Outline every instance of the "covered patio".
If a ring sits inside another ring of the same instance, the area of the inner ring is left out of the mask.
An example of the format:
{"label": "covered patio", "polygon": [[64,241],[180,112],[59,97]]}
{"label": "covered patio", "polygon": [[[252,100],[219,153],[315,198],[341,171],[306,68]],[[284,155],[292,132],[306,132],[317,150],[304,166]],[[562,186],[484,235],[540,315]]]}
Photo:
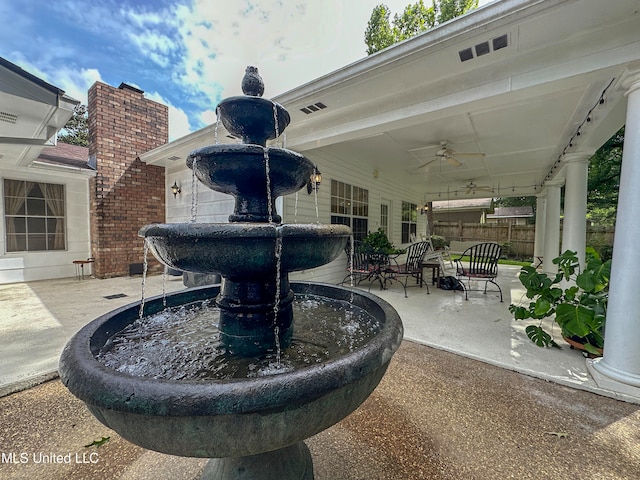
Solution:
{"label": "covered patio", "polygon": [[[331,186],[341,183],[368,191],[366,228],[373,232],[384,222],[395,245],[401,244],[404,205],[422,205],[430,201],[486,197],[537,196],[535,257],[542,257],[544,271],[553,271],[552,259],[571,248],[584,262],[588,160],[607,139],[626,124],[625,140],[604,359],[587,364],[599,387],[636,397],[640,397],[640,298],[633,287],[640,255],[636,240],[640,235],[640,162],[640,38],[638,2],[634,0],[603,2],[599,0],[499,0],[273,98],[286,107],[292,118],[283,143],[311,159],[323,174],[323,186],[314,195],[283,199],[278,207],[286,221],[330,223],[334,214]],[[174,181],[190,186],[190,171],[176,162],[194,148],[210,143],[215,134],[213,125],[141,156],[142,161],[167,167],[167,190]],[[344,276],[345,258],[301,275],[301,279],[337,282]],[[191,194],[185,190],[185,197],[168,204],[167,219],[175,222],[188,218]],[[226,218],[229,200],[205,198],[206,221]],[[564,189],[564,225],[560,239],[561,190]],[[415,230],[425,233],[426,219],[419,214]]]}
{"label": "covered patio", "polygon": [[[602,2],[597,0],[504,0],[492,3],[277,97],[292,113],[292,125],[288,132],[288,147],[311,157],[323,172],[344,173],[332,165],[343,160],[378,181],[395,182],[407,190],[419,192],[423,202],[478,197],[537,196],[535,256],[544,259],[542,270],[549,272],[557,270],[551,261],[567,248],[576,252],[584,265],[586,233],[587,174],[589,157],[612,135],[626,124],[604,358],[587,363],[590,374],[600,387],[638,397],[640,393],[640,299],[634,287],[640,258],[637,240],[640,234],[640,118],[640,31],[637,27],[640,12],[637,1]],[[561,193],[564,188],[564,218],[562,239],[560,235]]]}

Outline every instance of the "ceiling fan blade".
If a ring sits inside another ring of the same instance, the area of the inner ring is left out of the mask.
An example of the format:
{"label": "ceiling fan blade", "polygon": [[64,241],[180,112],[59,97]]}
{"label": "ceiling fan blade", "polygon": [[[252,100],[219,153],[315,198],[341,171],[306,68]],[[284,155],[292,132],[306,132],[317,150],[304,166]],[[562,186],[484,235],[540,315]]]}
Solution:
{"label": "ceiling fan blade", "polygon": [[439,160],[439,158],[435,158],[423,164],[418,167],[417,168],[417,169],[421,169]]}
{"label": "ceiling fan blade", "polygon": [[458,167],[462,165],[462,163],[452,156],[447,156],[446,158],[449,164],[453,166],[454,167]]}
{"label": "ceiling fan blade", "polygon": [[487,155],[486,154],[478,152],[474,153],[468,152],[466,153],[456,152],[453,154],[457,157],[484,157]]}

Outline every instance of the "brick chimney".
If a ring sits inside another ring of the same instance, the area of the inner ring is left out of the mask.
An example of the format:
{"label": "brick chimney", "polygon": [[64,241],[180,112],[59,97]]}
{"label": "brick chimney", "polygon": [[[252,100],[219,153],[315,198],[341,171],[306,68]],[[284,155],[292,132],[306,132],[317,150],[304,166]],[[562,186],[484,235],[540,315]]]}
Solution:
{"label": "brick chimney", "polygon": [[[165,185],[164,168],[148,165],[140,161],[139,155],[166,143],[168,139],[168,109],[165,105],[146,99],[143,91],[125,84],[115,88],[97,81],[88,91],[89,147],[89,156],[96,162],[97,176],[90,180],[90,216],[92,255],[95,259],[94,273],[99,279],[140,273],[143,258],[144,242],[136,233],[144,224],[165,222]],[[149,255],[150,271],[161,271],[161,265]]]}

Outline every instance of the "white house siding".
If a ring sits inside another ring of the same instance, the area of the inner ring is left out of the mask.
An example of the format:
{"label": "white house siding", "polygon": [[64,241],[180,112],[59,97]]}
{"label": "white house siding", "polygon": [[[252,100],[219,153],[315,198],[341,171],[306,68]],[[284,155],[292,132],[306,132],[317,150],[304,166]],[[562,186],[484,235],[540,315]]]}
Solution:
{"label": "white house siding", "polygon": [[[421,194],[409,190],[402,184],[392,180],[383,172],[379,172],[378,178],[374,178],[373,171],[363,170],[346,159],[338,159],[311,152],[301,152],[317,165],[322,175],[322,183],[318,191],[318,218],[316,214],[314,194],[308,195],[306,189],[299,190],[296,208],[296,193],[280,198],[276,203],[276,210],[282,215],[284,223],[330,223],[330,189],[331,179],[368,189],[369,193],[369,208],[368,227],[370,231],[376,231],[380,225],[380,204],[383,199],[391,199],[390,227],[391,231],[390,239],[397,247],[401,247],[401,201],[415,203],[419,208],[422,204]],[[167,223],[189,222],[191,218],[191,209],[193,194],[191,170],[186,167],[184,160],[177,160],[174,165],[169,166],[166,171],[167,211]],[[198,182],[197,193],[197,223],[212,223],[227,222],[234,208],[234,200],[232,196],[212,191]],[[313,269],[290,273],[291,281],[312,281],[334,283],[340,282],[346,275],[347,259],[345,254],[341,254],[338,258],[329,264]],[[418,238],[426,232],[426,216],[417,215]],[[176,182],[180,187],[182,192],[174,198],[170,188]]]}
{"label": "white house siding", "polygon": [[[90,255],[89,196],[89,173],[77,173],[73,170],[65,169],[54,171],[35,169],[21,169],[1,168],[0,173],[1,180],[0,221],[0,284],[69,277],[75,276],[75,267],[72,262],[79,259],[87,259]],[[66,251],[6,252],[6,242],[4,214],[4,179],[33,181],[65,185],[66,231]],[[89,273],[85,267],[85,274]]]}
{"label": "white house siding", "polygon": [[[166,182],[166,223],[176,223],[189,222],[192,217],[193,185],[192,170],[187,168],[184,160],[176,160],[175,165],[166,168],[165,174]],[[197,180],[196,192],[197,196],[197,223],[222,223],[228,221],[228,217],[234,210],[234,198],[229,195],[212,191]],[[182,192],[174,197],[170,187],[176,182],[180,187]]]}
{"label": "white house siding", "polygon": [[[319,223],[330,224],[330,187],[332,179],[367,189],[369,194],[368,231],[376,231],[380,225],[380,204],[384,199],[390,203],[390,239],[396,247],[400,248],[409,244],[401,244],[401,213],[402,201],[414,203],[419,207],[423,204],[421,193],[410,190],[400,183],[392,179],[388,172],[380,171],[377,178],[374,177],[374,172],[368,168],[364,169],[348,159],[339,159],[312,151],[302,153],[315,163],[322,175],[322,183],[318,191],[318,201]],[[346,254],[341,254],[338,258],[329,264],[310,270],[292,273],[289,279],[333,283],[341,282],[346,275],[347,261]],[[315,208],[315,194],[308,195],[305,188],[298,193],[297,219],[294,215],[295,207],[295,195],[288,196],[284,201],[284,217],[287,223],[316,223],[318,219]],[[426,216],[417,214],[417,235],[426,234]]]}

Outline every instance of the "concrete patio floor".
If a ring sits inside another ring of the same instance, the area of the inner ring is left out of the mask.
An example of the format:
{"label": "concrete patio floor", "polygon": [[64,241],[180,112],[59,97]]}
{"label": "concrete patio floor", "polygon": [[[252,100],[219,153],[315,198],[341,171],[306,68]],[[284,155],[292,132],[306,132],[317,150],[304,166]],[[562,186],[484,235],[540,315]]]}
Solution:
{"label": "concrete patio floor", "polygon": [[[390,302],[402,316],[406,340],[392,360],[388,373],[371,397],[347,419],[306,441],[313,454],[316,480],[529,478],[534,479],[594,478],[633,479],[640,470],[640,406],[606,397],[616,395],[599,389],[589,377],[582,354],[569,348],[542,350],[531,344],[524,333],[524,326],[513,322],[507,309],[512,298],[520,298],[516,267],[501,267],[500,283],[504,294],[504,303],[493,293],[470,292],[468,302],[460,293],[433,289],[408,288],[408,299],[397,283],[383,292],[372,287],[372,292]],[[0,394],[0,452],[4,454],[0,469],[0,478],[95,479],[137,479],[168,478],[189,480],[198,478],[206,460],[174,457],[148,451],[127,442],[101,424],[56,379],[33,386],[55,376],[57,357],[66,340],[88,321],[119,306],[140,299],[140,277],[81,281],[69,279],[0,286]],[[170,277],[165,283],[160,276],[147,279],[146,296],[183,289],[180,278]],[[35,463],[39,454],[72,455],[71,463]],[[103,447],[84,447],[103,437],[111,437]],[[25,453],[26,463],[9,462]],[[127,296],[109,299],[103,297],[120,294]]]}
{"label": "concrete patio floor", "polygon": [[[397,283],[390,284],[386,290],[380,290],[378,284],[371,285],[371,291],[394,306],[402,318],[406,339],[546,380],[628,401],[640,403],[640,398],[627,398],[599,388],[587,372],[585,357],[568,347],[557,334],[556,339],[564,346],[560,349],[541,349],[530,342],[523,331],[528,323],[514,321],[508,309],[510,302],[522,300],[524,292],[517,278],[519,267],[501,265],[499,281],[503,291],[504,300],[501,304],[496,292],[469,292],[468,302],[461,292],[444,291],[431,286],[427,295],[425,288],[409,287],[405,299],[403,288]],[[0,346],[0,396],[56,376],[58,357],[66,342],[86,323],[115,308],[139,300],[142,294],[141,276],[99,280],[88,277],[81,281],[72,278],[5,285],[0,285],[0,332],[5,340]],[[147,278],[144,291],[146,297],[183,289],[182,277],[154,275]],[[368,285],[362,283],[359,288],[367,289]]]}
{"label": "concrete patio floor", "polygon": [[[371,291],[394,306],[402,319],[405,330],[405,339],[447,351],[538,378],[634,403],[640,403],[640,398],[610,391],[599,387],[587,371],[587,361],[579,351],[571,349],[562,339],[559,329],[553,322],[546,320],[544,324],[561,348],[539,348],[526,337],[525,329],[531,322],[515,321],[508,308],[511,303],[518,303],[526,301],[525,290],[518,279],[520,267],[500,265],[498,282],[502,289],[504,299],[501,304],[496,288],[490,284],[486,295],[481,291],[469,292],[467,302],[463,292],[444,291],[430,286],[430,295],[416,286],[407,289],[408,298],[404,298],[403,288],[397,283],[382,291],[376,284],[371,286]],[[472,288],[484,289],[484,282],[473,282]],[[455,270],[447,268],[445,275],[455,274]]]}

